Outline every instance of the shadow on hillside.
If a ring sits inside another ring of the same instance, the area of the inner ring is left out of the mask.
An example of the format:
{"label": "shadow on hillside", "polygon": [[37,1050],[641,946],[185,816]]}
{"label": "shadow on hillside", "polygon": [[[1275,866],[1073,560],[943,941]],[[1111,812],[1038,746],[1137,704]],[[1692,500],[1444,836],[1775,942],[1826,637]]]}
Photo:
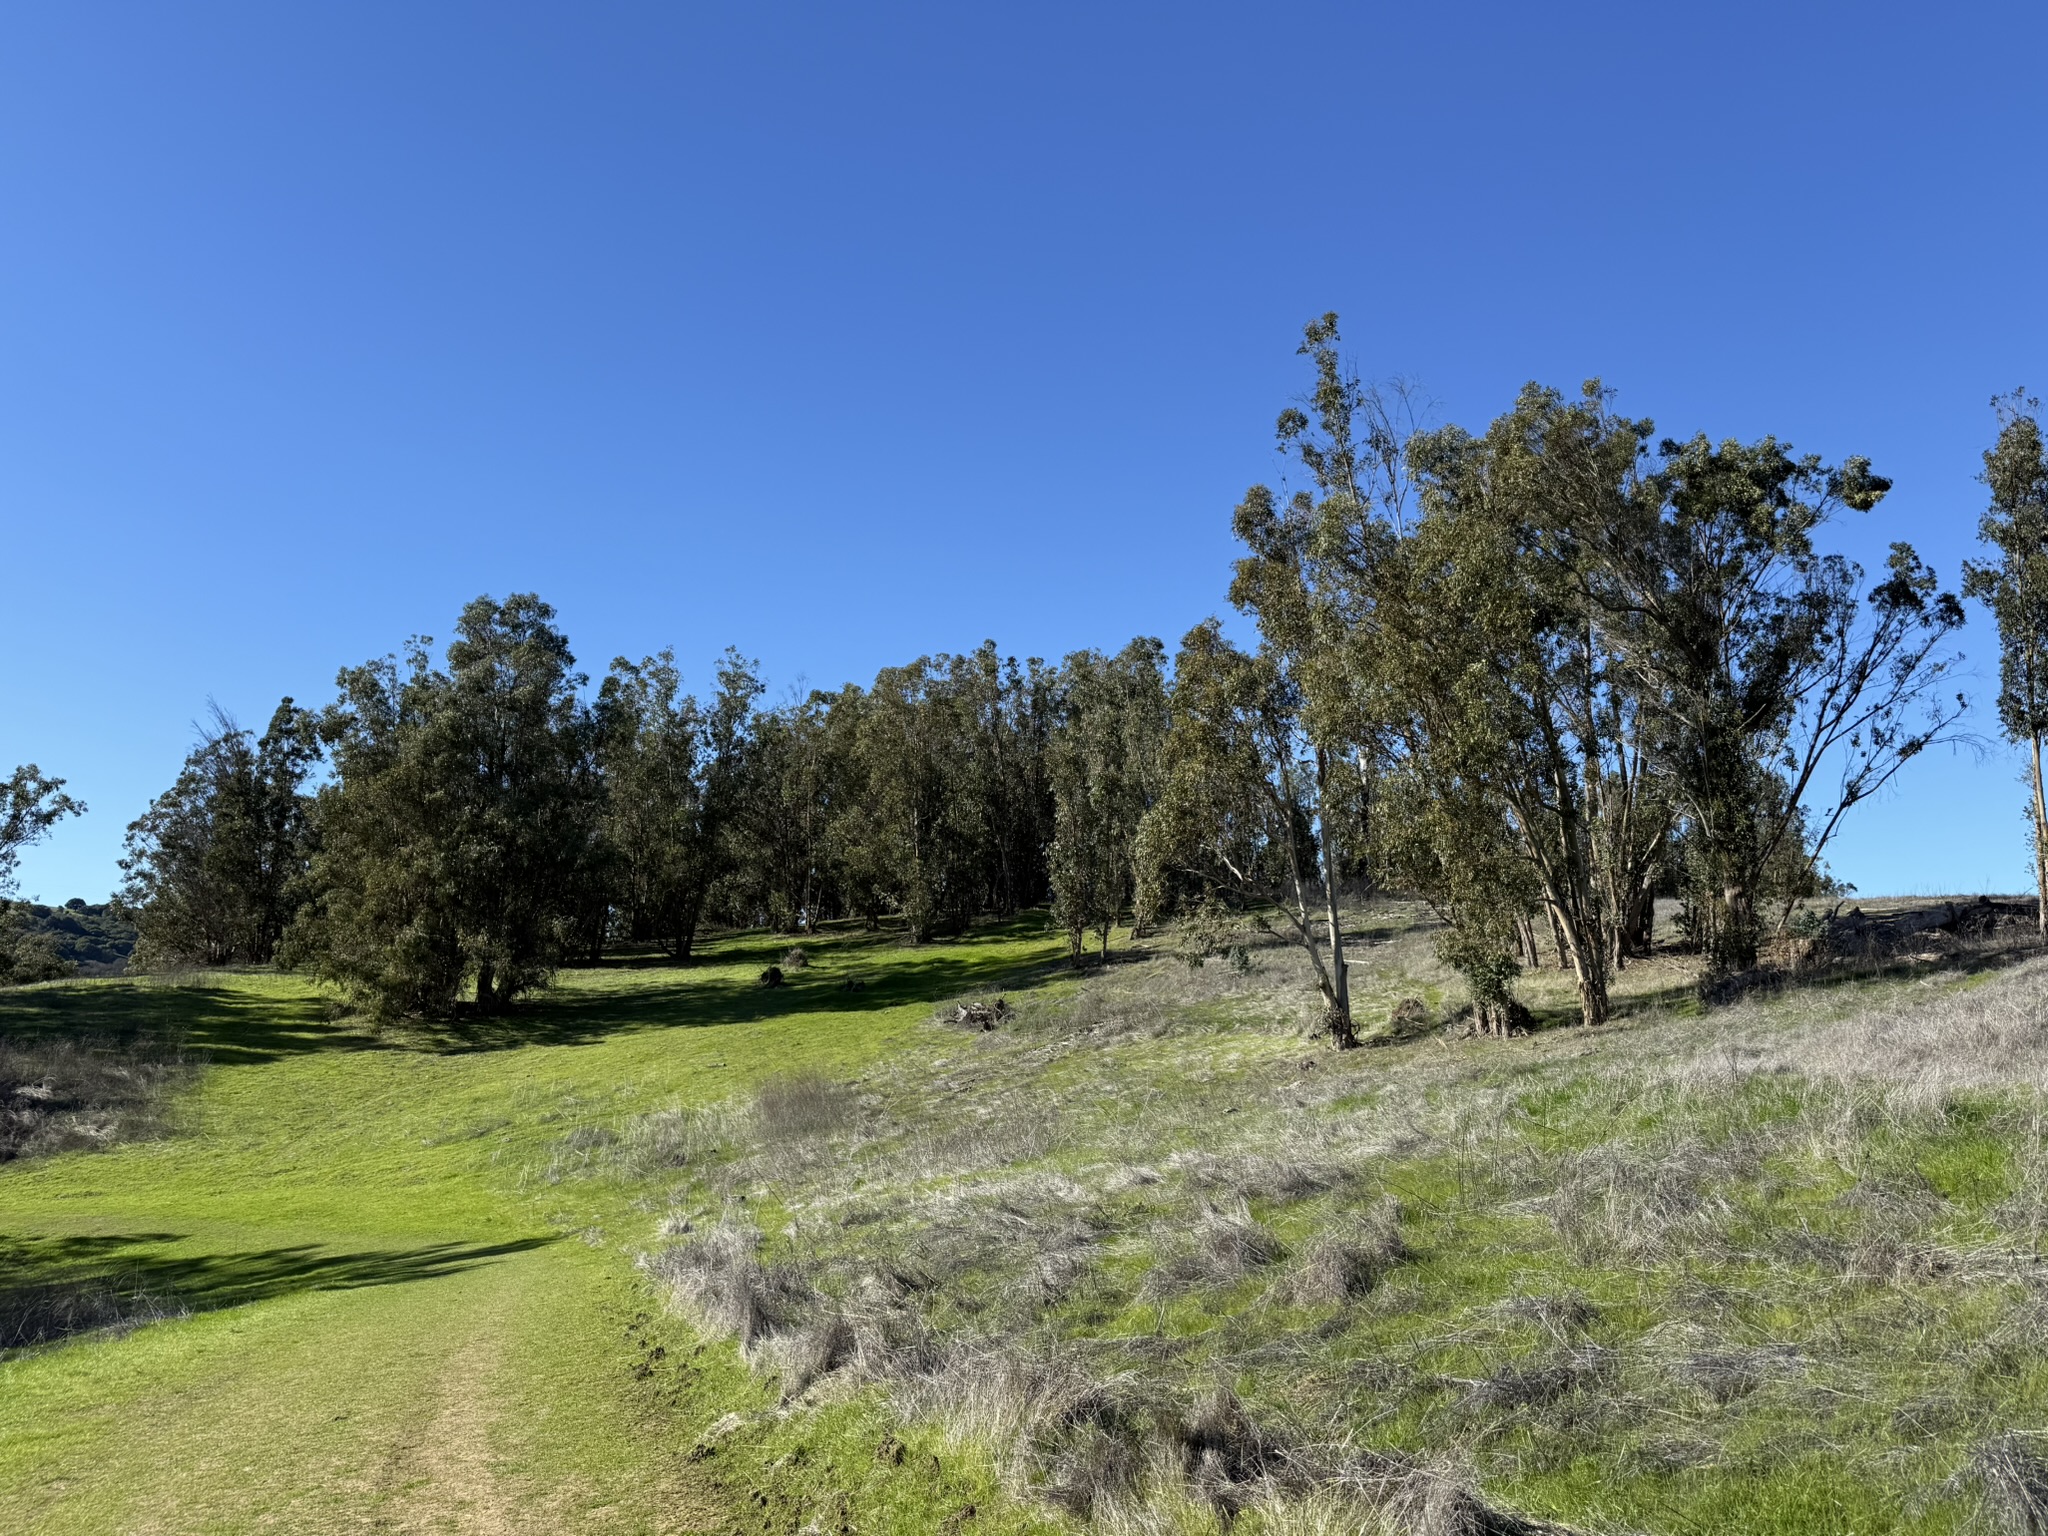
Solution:
{"label": "shadow on hillside", "polygon": [[409,1033],[414,1046],[449,1053],[592,1042],[625,1032],[743,1024],[807,1014],[866,1013],[961,995],[1030,987],[1068,971],[1063,956],[1024,961],[989,942],[1043,936],[1042,927],[1001,924],[977,929],[964,939],[908,948],[893,934],[838,936],[810,950],[811,964],[787,973],[782,986],[764,986],[758,975],[804,941],[774,936],[723,941],[695,965],[657,967],[636,956],[584,971],[615,969],[632,973],[635,983],[628,989],[586,992],[563,989],[541,994],[503,1018],[466,1020],[440,1029],[416,1028]]}
{"label": "shadow on hillside", "polygon": [[438,1243],[410,1249],[333,1252],[315,1243],[237,1253],[180,1256],[156,1251],[180,1234],[141,1232],[117,1235],[0,1239],[0,1350],[21,1348],[88,1331],[225,1308],[295,1293],[408,1283],[453,1274],[555,1241],[541,1236],[490,1244]]}
{"label": "shadow on hillside", "polygon": [[[691,963],[677,964],[660,952],[632,951],[562,973],[567,978],[599,978],[599,986],[561,985],[526,999],[505,1017],[397,1024],[378,1031],[360,1018],[333,1019],[328,995],[313,989],[266,985],[262,977],[203,976],[192,979],[88,981],[0,991],[0,1035],[90,1037],[115,1045],[143,1039],[218,1065],[252,1065],[315,1052],[395,1049],[447,1053],[594,1042],[616,1034],[653,1029],[751,1023],[795,1014],[869,1012],[976,991],[1028,987],[1064,969],[1060,959],[1020,962],[1008,945],[1046,936],[1042,914],[976,926],[965,935],[910,948],[897,931],[843,928],[813,937],[752,933],[714,938]],[[792,947],[804,947],[809,963],[772,989],[757,979],[770,966],[781,966]],[[620,986],[601,985],[606,976],[618,976]]]}
{"label": "shadow on hillside", "polygon": [[139,1040],[205,1057],[214,1064],[258,1064],[312,1052],[378,1049],[382,1044],[361,1025],[331,1020],[325,998],[309,993],[290,994],[240,987],[226,978],[174,982],[88,981],[0,992],[0,1033],[24,1036],[97,1036],[116,1045]]}

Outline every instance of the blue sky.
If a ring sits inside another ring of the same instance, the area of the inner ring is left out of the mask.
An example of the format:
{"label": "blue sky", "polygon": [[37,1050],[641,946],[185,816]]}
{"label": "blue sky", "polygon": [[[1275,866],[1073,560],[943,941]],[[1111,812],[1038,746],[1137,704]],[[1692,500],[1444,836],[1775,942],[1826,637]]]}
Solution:
{"label": "blue sky", "polygon": [[[586,668],[672,644],[696,682],[727,643],[760,658],[777,686],[836,683],[988,636],[1020,656],[1180,633],[1224,602],[1231,505],[1274,471],[1271,419],[1300,387],[1299,326],[1334,308],[1361,370],[1419,379],[1444,419],[1482,425],[1530,378],[1569,387],[1596,374],[1669,433],[1780,437],[1831,457],[1867,452],[1899,488],[1839,544],[1874,565],[1891,538],[1912,538],[1951,582],[1972,544],[1993,391],[2047,383],[2041,6],[1249,6],[112,5],[14,4],[0,18],[0,550],[5,550],[0,769],[33,759],[93,807],[22,861],[23,894],[104,896],[124,827],[172,777],[210,700],[259,725],[280,694],[325,701],[338,668],[434,634],[476,593],[536,589],[555,604]],[[1832,863],[1865,891],[2021,888],[2027,883],[2016,757],[1935,753],[1851,821]],[[1996,644],[1977,614],[1963,643],[1989,697]]]}

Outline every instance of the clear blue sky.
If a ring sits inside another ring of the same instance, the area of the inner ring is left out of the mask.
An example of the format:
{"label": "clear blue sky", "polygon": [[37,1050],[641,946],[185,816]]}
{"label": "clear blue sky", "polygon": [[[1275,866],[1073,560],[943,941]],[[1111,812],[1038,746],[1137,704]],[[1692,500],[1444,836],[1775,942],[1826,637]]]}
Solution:
{"label": "clear blue sky", "polygon": [[[1597,373],[1666,432],[1779,436],[1832,457],[1865,451],[1899,489],[1845,538],[1865,558],[1910,536],[1952,582],[1973,536],[1993,391],[2048,383],[2043,271],[2043,6],[789,6],[35,3],[0,15],[0,548],[6,559],[0,757],[64,775],[93,809],[23,860],[23,894],[105,896],[124,827],[172,777],[210,698],[258,725],[281,693],[323,702],[338,668],[447,628],[466,598],[534,588],[555,604],[586,668],[672,644],[696,682],[728,642],[760,658],[778,687],[868,678],[877,666],[991,637],[1022,656],[1180,633],[1224,602],[1231,505],[1273,470],[1271,419],[1300,387],[1299,325],[1335,308],[1362,369],[1419,378],[1446,419],[1481,425],[1529,378],[1568,386]],[[2015,758],[1932,758],[1852,823],[1833,864],[1866,891],[2015,888],[2027,883]],[[1996,647],[1979,614],[1964,641],[1988,697]]]}

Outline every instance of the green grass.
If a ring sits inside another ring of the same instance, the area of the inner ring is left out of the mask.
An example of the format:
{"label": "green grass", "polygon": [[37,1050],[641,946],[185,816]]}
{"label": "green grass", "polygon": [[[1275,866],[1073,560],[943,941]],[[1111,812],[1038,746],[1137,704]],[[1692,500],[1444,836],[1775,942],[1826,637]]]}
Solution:
{"label": "green grass", "polygon": [[[1960,1530],[1974,1508],[1956,1473],[1994,1436],[2048,1426],[2047,1140],[2037,1106],[2038,973],[1901,969],[1700,1013],[1674,959],[1627,971],[1616,1024],[1495,1043],[1434,1038],[1337,1055],[1303,1032],[1314,1011],[1293,959],[1268,948],[1247,977],[1136,956],[1078,983],[1056,969],[1062,942],[1031,920],[916,950],[850,931],[805,944],[814,962],[777,990],[756,981],[787,941],[733,939],[687,970],[634,962],[569,973],[535,1005],[478,1031],[370,1031],[288,976],[59,984],[0,993],[0,1031],[159,1036],[211,1060],[162,1140],[0,1167],[0,1289],[85,1283],[188,1315],[0,1359],[0,1530],[961,1531],[1052,1529],[1054,1494],[1139,1530],[1219,1531],[1218,1510],[1148,1463],[1121,1484],[1087,1460],[1111,1435],[1133,1435],[1147,1457],[1220,1385],[1272,1434],[1335,1466],[1369,1453],[1478,1487],[1491,1502],[1597,1529],[1855,1533]],[[724,1223],[751,1227],[808,1300],[747,1358],[634,1265]],[[1456,1000],[1411,911],[1385,909],[1355,979],[1362,1021],[1404,996]],[[925,1341],[863,1384],[841,1371],[804,1388],[778,1349],[837,1313]],[[1360,1296],[1303,1300],[1291,1277],[1393,1199],[1404,1245]],[[1374,1511],[1304,1490],[1252,1502],[1237,1532],[1360,1529]],[[1015,1025],[989,1035],[934,1024],[937,999],[1002,990],[1020,1007]],[[1015,1418],[1055,1376],[1125,1405],[1115,1417]],[[751,1110],[761,1084],[793,1077],[849,1085],[819,1109]],[[1219,1258],[1217,1224],[1250,1221],[1270,1235],[1271,1255]],[[1560,977],[1523,979],[1540,1016],[1566,1011]]]}
{"label": "green grass", "polygon": [[[842,1074],[912,1048],[932,996],[1028,970],[1053,948],[1026,927],[911,953],[846,935],[791,987],[768,992],[753,979],[781,945],[727,943],[688,971],[630,965],[566,973],[543,1001],[485,1032],[383,1035],[330,1015],[329,1000],[297,979],[252,973],[174,985],[143,980],[56,984],[0,994],[0,1030],[171,1037],[214,1063],[175,1115],[182,1130],[165,1140],[0,1167],[0,1284],[12,1287],[96,1279],[185,1305],[192,1317],[24,1353],[0,1363],[0,1530],[351,1530],[376,1521],[460,1529],[722,1530],[746,1499],[723,1469],[688,1460],[697,1430],[730,1407],[760,1405],[761,1388],[656,1309],[618,1247],[627,1227],[647,1224],[628,1191],[547,1178],[565,1132],[669,1105],[722,1099],[799,1060]],[[844,1434],[871,1435],[867,1465],[886,1428],[844,1422]],[[950,1474],[918,1499],[937,1508],[951,1496]],[[871,979],[864,992],[833,991],[847,974]]]}

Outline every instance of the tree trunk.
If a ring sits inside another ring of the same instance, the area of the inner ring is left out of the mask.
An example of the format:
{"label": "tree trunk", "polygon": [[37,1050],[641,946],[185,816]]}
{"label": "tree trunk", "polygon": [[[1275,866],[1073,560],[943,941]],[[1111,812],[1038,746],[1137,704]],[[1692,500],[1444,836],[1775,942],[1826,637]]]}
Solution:
{"label": "tree trunk", "polygon": [[476,985],[475,1003],[478,1013],[487,1015],[495,1011],[496,999],[494,993],[494,968],[488,960],[479,963]]}
{"label": "tree trunk", "polygon": [[1713,938],[1710,950],[1710,969],[1718,974],[1734,974],[1751,969],[1757,963],[1758,939],[1750,891],[1742,884],[1730,883],[1721,889],[1713,919]]}
{"label": "tree trunk", "polygon": [[2044,796],[2042,735],[2037,730],[2031,737],[2034,803],[2035,858],[2037,881],[2037,930],[2042,939],[2048,939],[2048,796]]}
{"label": "tree trunk", "polygon": [[1338,852],[1330,808],[1328,755],[1318,747],[1315,758],[1318,783],[1318,827],[1323,878],[1331,992],[1327,1018],[1333,1041],[1340,1050],[1358,1046],[1349,1006],[1348,971],[1344,951],[1338,904]]}
{"label": "tree trunk", "polygon": [[1582,1027],[1604,1023],[1609,1016],[1610,1004],[1603,978],[1593,975],[1587,967],[1581,967],[1574,973],[1580,1003]]}
{"label": "tree trunk", "polygon": [[1555,904],[1546,902],[1545,911],[1549,919],[1556,959],[1556,969],[1562,971],[1571,969],[1570,953],[1564,926]]}

